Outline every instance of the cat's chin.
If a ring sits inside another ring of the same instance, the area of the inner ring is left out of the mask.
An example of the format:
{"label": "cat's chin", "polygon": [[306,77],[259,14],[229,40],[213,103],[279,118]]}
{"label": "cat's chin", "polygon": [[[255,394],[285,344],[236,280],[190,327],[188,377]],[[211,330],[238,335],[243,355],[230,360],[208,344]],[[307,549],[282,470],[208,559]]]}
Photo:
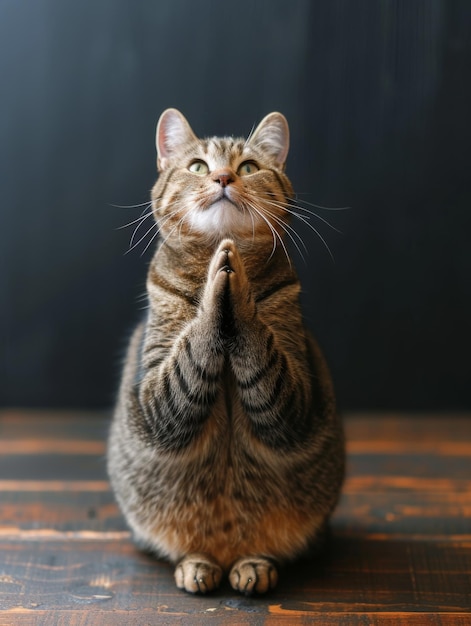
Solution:
{"label": "cat's chin", "polygon": [[217,238],[221,236],[241,236],[254,232],[256,217],[252,217],[247,211],[239,207],[230,200],[226,198],[222,198],[204,210],[196,208],[191,211],[188,216],[188,220],[192,229],[209,237]]}

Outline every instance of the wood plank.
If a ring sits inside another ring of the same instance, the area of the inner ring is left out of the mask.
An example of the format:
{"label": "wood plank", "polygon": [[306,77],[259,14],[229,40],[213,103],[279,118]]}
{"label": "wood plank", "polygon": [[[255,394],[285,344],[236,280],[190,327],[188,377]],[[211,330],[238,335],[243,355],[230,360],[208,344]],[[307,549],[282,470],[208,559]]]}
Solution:
{"label": "wood plank", "polygon": [[102,542],[98,551],[94,541],[45,543],[36,541],[26,542],[24,546],[14,543],[0,544],[2,559],[0,578],[1,606],[3,610],[33,609],[48,610],[69,610],[81,605],[94,605],[105,611],[126,610],[139,611],[161,607],[176,614],[207,614],[207,610],[219,606],[226,606],[256,614],[268,614],[275,605],[294,613],[345,612],[468,612],[471,605],[471,547],[460,548],[436,542],[378,541],[347,537],[337,537],[327,555],[316,561],[306,561],[289,567],[282,575],[278,589],[267,597],[247,599],[231,591],[227,585],[213,595],[197,599],[175,589],[171,566],[139,553],[127,540]]}
{"label": "wood plank", "polygon": [[471,491],[402,491],[358,492],[345,490],[333,517],[333,525],[337,531],[360,532],[370,534],[379,533],[427,538],[432,536],[453,537],[471,535]]}
{"label": "wood plank", "polygon": [[435,478],[421,477],[377,475],[366,474],[364,475],[350,475],[347,480],[344,487],[344,491],[378,493],[389,491],[426,492],[430,491],[439,492],[469,492],[471,489],[471,480],[458,480],[447,478]]}
{"label": "wood plank", "polygon": [[438,479],[445,477],[449,480],[462,480],[467,482],[471,481],[471,456],[444,456],[432,454],[414,454],[390,455],[386,453],[380,454],[352,454],[348,455],[347,468],[347,475],[363,476],[407,476],[411,478],[425,478],[429,480]]}
{"label": "wood plank", "polygon": [[79,531],[83,530],[100,531],[119,531],[126,530],[126,525],[107,483],[107,491],[33,491],[29,492],[17,491],[5,492],[1,494],[1,504],[0,533],[5,529],[32,530],[43,528],[52,529],[59,531]]}
{"label": "wood plank", "polygon": [[31,455],[48,454],[77,455],[81,454],[90,455],[99,455],[103,456],[106,452],[106,447],[105,442],[92,440],[81,440],[59,439],[50,438],[52,439],[36,439],[4,440],[0,441],[0,455]]}
{"label": "wood plank", "polygon": [[91,480],[89,481],[81,480],[0,480],[0,492],[83,492],[110,491],[110,486],[108,480]]}
{"label": "wood plank", "polygon": [[2,409],[0,413],[0,436],[1,440],[46,439],[79,439],[104,441],[107,437],[111,416],[110,411],[76,411],[42,410],[38,409],[22,410]]}
{"label": "wood plank", "polygon": [[59,454],[30,454],[25,459],[24,455],[8,455],[2,454],[0,458],[0,478],[12,480],[57,480],[59,477],[61,481],[74,480],[107,480],[106,465],[106,460],[103,455],[87,454],[71,455]]}
{"label": "wood plank", "polygon": [[115,610],[111,613],[96,608],[92,611],[88,611],[84,608],[72,610],[45,611],[37,609],[0,612],[0,626],[150,626],[156,624],[163,626],[201,626],[216,624],[231,626],[271,626],[281,624],[288,626],[308,626],[312,624],[322,626],[470,626],[470,613],[452,613],[364,612],[350,611],[346,613],[339,612],[287,611],[274,605],[268,614],[258,615],[252,608],[242,611],[238,608],[217,606],[211,607],[204,612],[195,611],[189,615],[170,610],[163,606],[138,611]]}
{"label": "wood plank", "polygon": [[370,441],[360,440],[349,440],[347,443],[347,449],[350,454],[359,455],[367,455],[371,454],[376,455],[382,454],[395,455],[423,455],[458,456],[471,457],[471,442],[441,441],[384,441],[374,440]]}
{"label": "wood plank", "polygon": [[414,443],[422,445],[426,442],[432,443],[439,442],[471,442],[471,413],[454,413],[447,414],[441,413],[436,414],[430,413],[352,413],[345,414],[344,419],[347,441],[377,441],[381,442]]}

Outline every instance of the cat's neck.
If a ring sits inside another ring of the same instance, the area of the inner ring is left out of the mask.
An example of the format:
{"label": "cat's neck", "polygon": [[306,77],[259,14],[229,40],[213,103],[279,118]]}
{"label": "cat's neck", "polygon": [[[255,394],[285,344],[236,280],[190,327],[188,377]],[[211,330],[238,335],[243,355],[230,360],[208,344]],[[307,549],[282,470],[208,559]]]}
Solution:
{"label": "cat's neck", "polygon": [[[155,271],[173,281],[176,287],[186,291],[197,291],[206,280],[209,263],[220,241],[205,245],[198,241],[187,240],[183,242],[174,239],[173,241],[165,241],[160,244],[151,263],[151,270]],[[260,280],[266,283],[276,279],[288,278],[295,275],[295,270],[283,246],[278,245],[273,250],[273,240],[257,238],[254,242],[251,237],[240,240],[234,239],[243,260],[249,279],[256,283]]]}

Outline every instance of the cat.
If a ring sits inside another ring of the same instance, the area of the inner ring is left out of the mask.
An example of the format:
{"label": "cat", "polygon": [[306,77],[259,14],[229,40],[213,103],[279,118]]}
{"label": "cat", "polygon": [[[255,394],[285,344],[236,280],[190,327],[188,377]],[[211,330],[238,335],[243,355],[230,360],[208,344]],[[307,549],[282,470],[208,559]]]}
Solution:
{"label": "cat", "polygon": [[289,144],[289,129],[285,117],[277,111],[266,116],[248,139],[220,138],[198,139],[184,116],[175,109],[166,109],[159,119],[156,135],[158,178],[151,195],[153,213],[160,232],[160,241],[148,271],[147,287],[149,306],[146,319],[138,325],[130,342],[108,444],[108,472],[116,497],[138,544],[175,564],[175,585],[191,593],[206,593],[218,587],[225,575],[234,589],[244,594],[263,593],[276,586],[279,566],[308,552],[319,540],[338,499],[344,473],[344,439],[341,421],[337,415],[332,381],[321,351],[303,324],[299,302],[300,285],[283,240],[294,190],[284,171]]}

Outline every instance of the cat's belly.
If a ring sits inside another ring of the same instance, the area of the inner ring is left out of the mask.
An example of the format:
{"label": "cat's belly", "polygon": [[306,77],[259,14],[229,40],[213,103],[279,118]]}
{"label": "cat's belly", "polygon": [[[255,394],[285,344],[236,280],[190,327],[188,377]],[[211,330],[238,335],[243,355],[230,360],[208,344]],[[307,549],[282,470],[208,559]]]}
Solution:
{"label": "cat's belly", "polygon": [[235,560],[243,556],[262,554],[283,560],[293,558],[307,549],[324,522],[324,517],[317,514],[294,510],[287,510],[275,505],[247,509],[232,500],[223,496],[209,502],[204,502],[157,513],[152,521],[145,529],[141,525],[138,534],[160,554],[175,562],[187,554],[194,552],[203,552],[212,555],[224,569],[228,569]]}
{"label": "cat's belly", "polygon": [[[328,503],[319,502],[314,489],[303,498],[296,494],[296,481],[291,482],[281,460],[262,446],[256,448],[248,444],[248,431],[243,422],[246,418],[238,406],[236,399],[232,399],[232,427],[228,428],[229,419],[225,412],[225,394],[221,393],[208,426],[195,447],[182,457],[149,458],[137,456],[132,460],[136,465],[132,474],[139,477],[140,487],[127,475],[123,477],[128,495],[121,503],[129,523],[138,541],[150,547],[161,556],[176,562],[189,553],[208,553],[226,570],[239,558],[252,555],[265,555],[281,560],[293,559],[308,549],[323,525],[330,508]],[[314,462],[305,463],[311,473]],[[307,483],[312,482],[309,476],[304,476]]]}

